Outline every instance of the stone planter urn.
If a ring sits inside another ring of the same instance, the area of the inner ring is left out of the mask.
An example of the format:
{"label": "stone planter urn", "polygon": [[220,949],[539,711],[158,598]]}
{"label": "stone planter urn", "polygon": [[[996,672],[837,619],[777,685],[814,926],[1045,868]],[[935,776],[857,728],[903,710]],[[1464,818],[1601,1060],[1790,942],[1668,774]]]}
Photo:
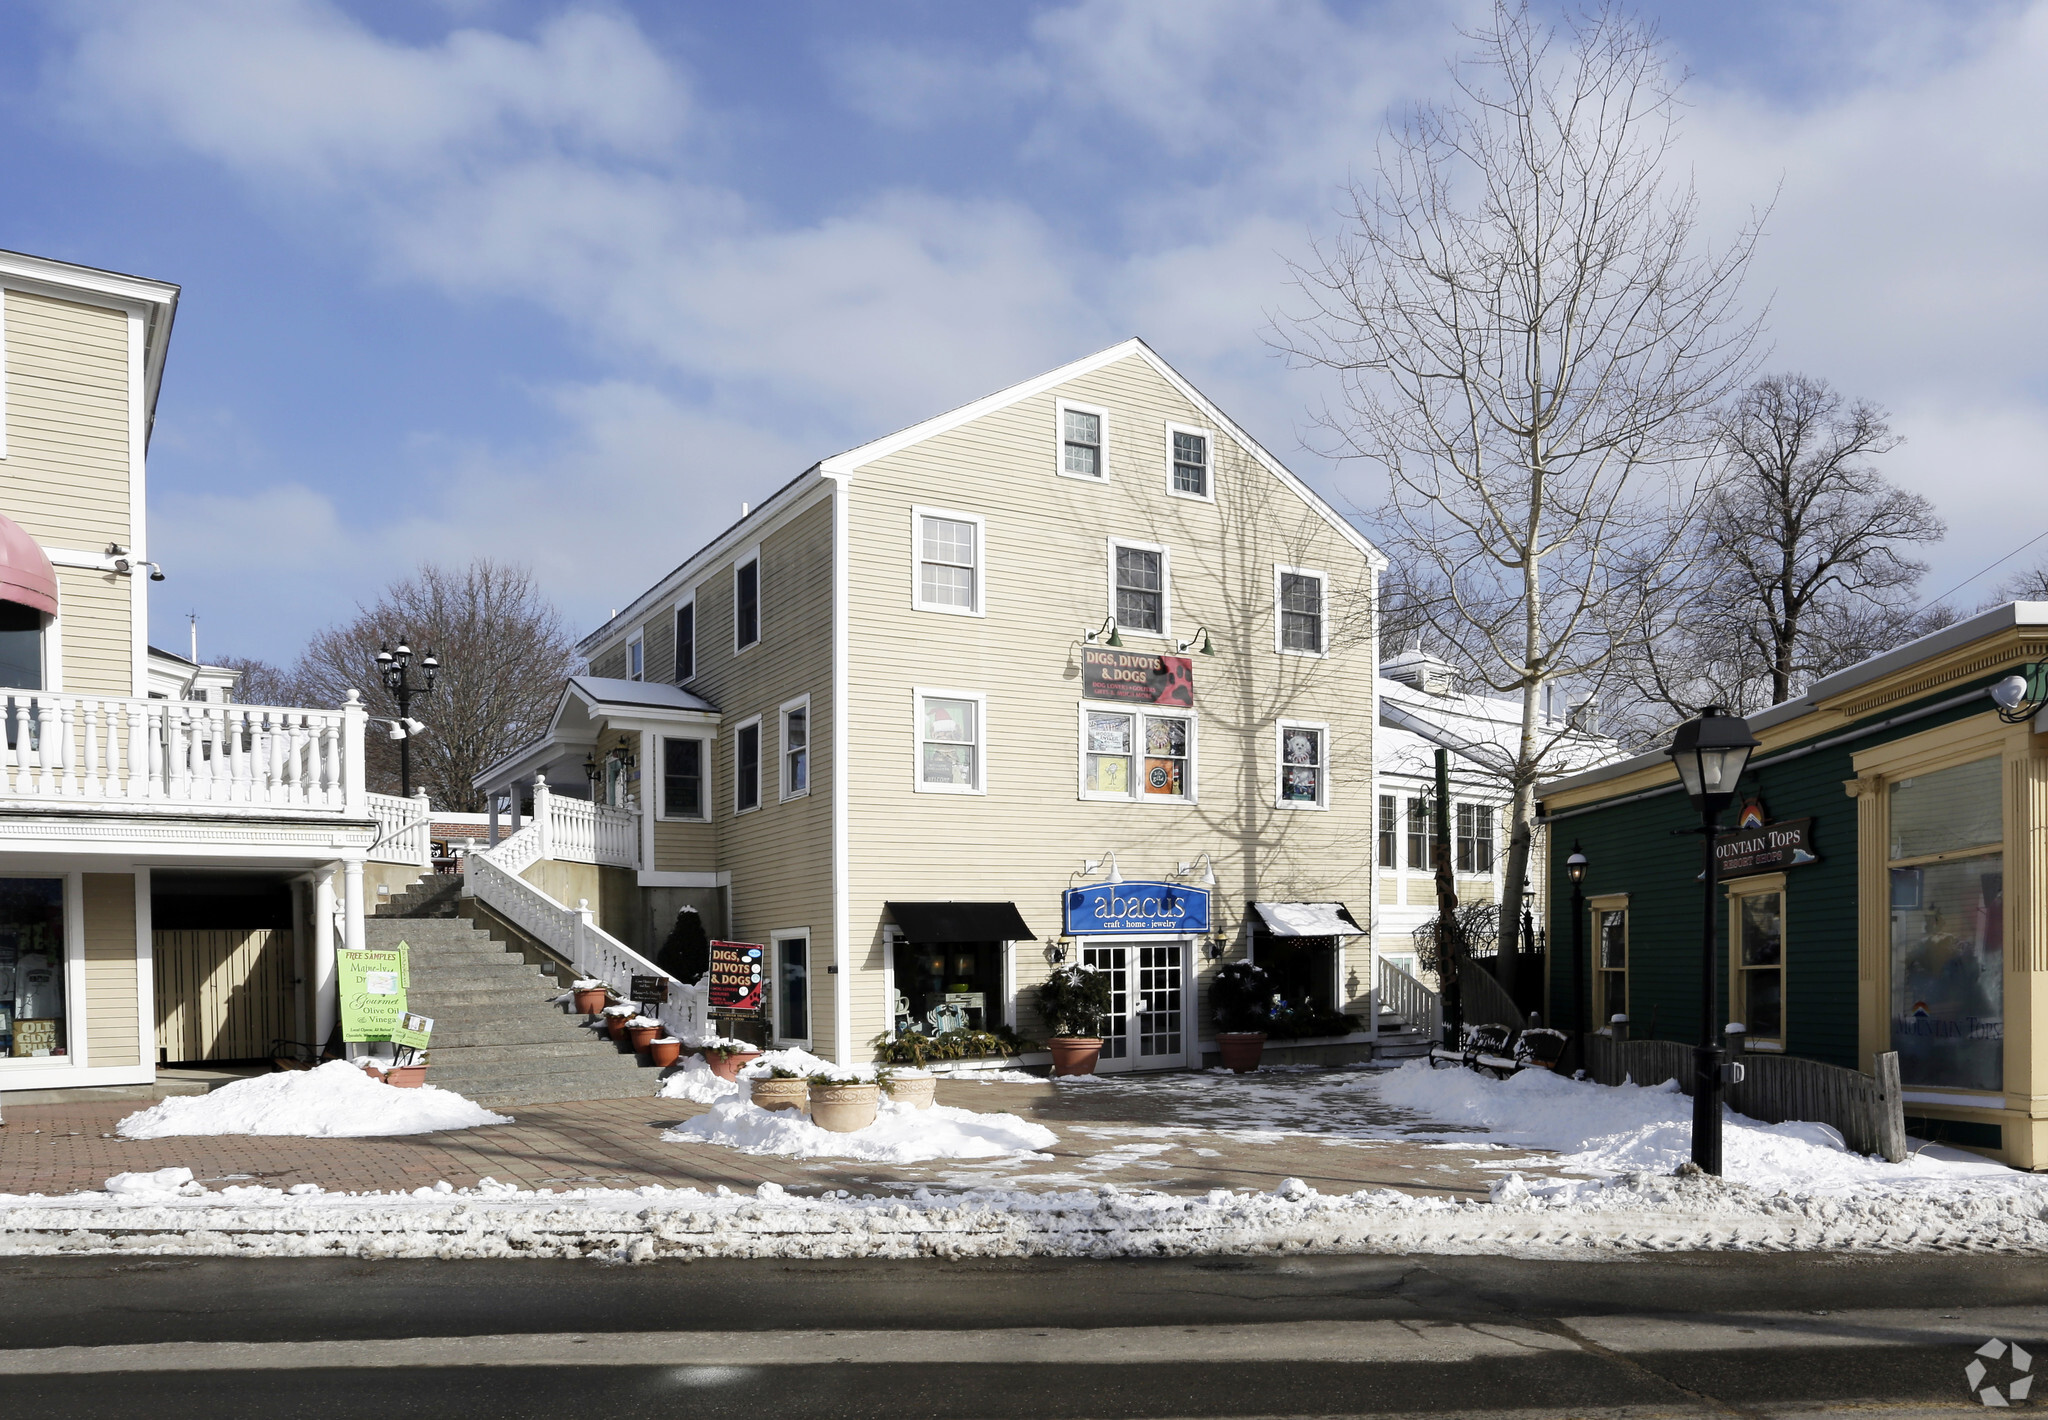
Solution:
{"label": "stone planter urn", "polygon": [[1100,1038],[1073,1036],[1053,1036],[1048,1043],[1053,1062],[1053,1075],[1094,1075],[1103,1042]]}
{"label": "stone planter urn", "polygon": [[1236,1073],[1247,1073],[1258,1070],[1267,1036],[1262,1032],[1221,1032],[1216,1037],[1222,1065]]}
{"label": "stone planter urn", "polygon": [[873,1124],[878,1114],[879,1088],[875,1083],[840,1083],[814,1078],[808,1082],[808,1097],[812,1122],[822,1128],[832,1132],[851,1133]]}
{"label": "stone planter urn", "polygon": [[769,1078],[751,1080],[750,1098],[756,1106],[765,1110],[789,1110],[801,1114],[806,1109],[809,1091],[809,1081],[805,1078]]}
{"label": "stone planter urn", "polygon": [[761,1052],[753,1050],[741,1050],[728,1053],[706,1050],[703,1055],[715,1075],[729,1081],[736,1081],[740,1069],[760,1056]]}
{"label": "stone planter urn", "polygon": [[915,1073],[899,1072],[891,1076],[888,1091],[891,1098],[895,1103],[923,1110],[931,1108],[935,1097],[936,1077],[922,1072]]}

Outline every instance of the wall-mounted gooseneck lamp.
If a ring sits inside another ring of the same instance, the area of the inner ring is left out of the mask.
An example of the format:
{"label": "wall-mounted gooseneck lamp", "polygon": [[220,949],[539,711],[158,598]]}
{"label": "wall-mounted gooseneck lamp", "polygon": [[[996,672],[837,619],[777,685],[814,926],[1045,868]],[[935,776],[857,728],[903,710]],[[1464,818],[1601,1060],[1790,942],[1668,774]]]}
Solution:
{"label": "wall-mounted gooseneck lamp", "polygon": [[1176,642],[1177,653],[1184,654],[1199,643],[1199,653],[1208,656],[1216,655],[1208,630],[1205,625],[1200,625],[1189,639]]}
{"label": "wall-mounted gooseneck lamp", "polygon": [[1101,871],[1106,862],[1109,870],[1106,882],[1113,885],[1119,885],[1125,882],[1117,861],[1117,856],[1115,850],[1110,850],[1101,858],[1084,859],[1081,871],[1084,875],[1091,875]]}
{"label": "wall-mounted gooseneck lamp", "polygon": [[1198,880],[1201,886],[1214,888],[1217,884],[1212,857],[1207,851],[1202,851],[1195,860],[1178,862],[1176,866],[1176,876],[1185,878],[1193,874],[1198,865],[1204,870]]}
{"label": "wall-mounted gooseneck lamp", "polygon": [[1120,648],[1124,645],[1119,634],[1115,616],[1109,614],[1098,628],[1084,630],[1083,638],[1086,643],[1093,644],[1101,639],[1109,647]]}

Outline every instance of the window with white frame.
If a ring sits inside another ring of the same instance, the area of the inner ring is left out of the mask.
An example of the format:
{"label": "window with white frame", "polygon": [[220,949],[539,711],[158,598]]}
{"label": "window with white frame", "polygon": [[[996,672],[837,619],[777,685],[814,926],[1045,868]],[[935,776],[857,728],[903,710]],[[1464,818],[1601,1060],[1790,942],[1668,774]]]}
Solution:
{"label": "window with white frame", "polygon": [[644,645],[644,635],[636,631],[629,640],[627,650],[629,678],[636,681],[643,680],[645,668]]}
{"label": "window with white frame", "polygon": [[782,1042],[807,1045],[810,1041],[810,977],[808,932],[778,932],[771,935],[774,974],[773,983],[773,1012],[776,1038]]}
{"label": "window with white frame", "polygon": [[807,696],[783,705],[780,709],[781,733],[781,797],[785,800],[809,793],[809,700]]}
{"label": "window with white frame", "polygon": [[917,751],[916,789],[923,792],[983,793],[985,781],[985,697],[978,693],[917,690],[915,696]]}
{"label": "window with white frame", "polygon": [[1383,794],[1377,797],[1379,866],[1383,868],[1399,868],[1398,837],[1399,825],[1397,800],[1395,796]]}
{"label": "window with white frame", "polygon": [[704,743],[701,739],[664,737],[662,741],[662,817],[672,819],[701,820],[707,817],[704,775],[705,762]]}
{"label": "window with white frame", "polygon": [[1083,798],[1135,799],[1152,802],[1193,801],[1195,732],[1193,716],[1080,706],[1082,751],[1080,793]]}
{"label": "window with white frame", "polygon": [[758,808],[761,803],[761,717],[755,716],[739,725],[734,735],[735,813],[742,813]]}
{"label": "window with white frame", "polygon": [[1168,553],[1163,547],[1112,540],[1109,544],[1112,612],[1120,631],[1166,635],[1169,627],[1168,595],[1170,571]]}
{"label": "window with white frame", "polygon": [[1430,796],[1409,797],[1407,807],[1407,830],[1408,866],[1413,870],[1434,872],[1436,866],[1435,831]]}
{"label": "window with white frame", "polygon": [[916,609],[974,615],[982,613],[982,559],[985,521],[977,515],[914,509],[916,552],[914,603]]}
{"label": "window with white frame", "polygon": [[1277,648],[1280,652],[1320,656],[1326,652],[1324,578],[1321,573],[1303,569],[1276,568]]}
{"label": "window with white frame", "polygon": [[1325,725],[1282,721],[1278,727],[1279,755],[1279,805],[1290,808],[1324,808],[1328,801],[1328,731]]}
{"label": "window with white frame", "polygon": [[734,565],[734,624],[735,650],[743,649],[758,642],[761,634],[761,601],[760,558],[758,549]]}
{"label": "window with white frame", "polygon": [[1211,439],[1206,431],[1169,424],[1166,429],[1169,465],[1168,491],[1176,495],[1204,499],[1212,498],[1210,461]]}
{"label": "window with white frame", "polygon": [[1494,806],[1485,804],[1457,803],[1456,808],[1456,868],[1458,872],[1470,874],[1489,874],[1493,872],[1495,851]]}
{"label": "window with white frame", "polygon": [[1063,476],[1100,480],[1106,477],[1107,413],[1100,409],[1057,401],[1056,410],[1060,447],[1057,469]]}
{"label": "window with white frame", "polygon": [[681,685],[695,676],[696,624],[694,598],[675,607],[675,649],[674,682]]}

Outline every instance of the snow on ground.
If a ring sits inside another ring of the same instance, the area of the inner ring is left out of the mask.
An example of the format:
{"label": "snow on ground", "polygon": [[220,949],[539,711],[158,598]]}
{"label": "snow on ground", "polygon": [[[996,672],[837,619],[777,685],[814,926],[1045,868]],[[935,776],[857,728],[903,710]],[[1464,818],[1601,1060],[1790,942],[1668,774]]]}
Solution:
{"label": "snow on ground", "polygon": [[766,1052],[740,1069],[741,1082],[729,1081],[717,1076],[702,1056],[685,1056],[662,1080],[659,1097],[683,1099],[702,1104],[717,1104],[729,1099],[743,1097],[747,1081],[769,1077],[775,1067],[801,1075],[832,1074],[868,1080],[875,1078],[876,1067],[872,1064],[841,1067],[801,1049],[791,1048]]}
{"label": "snow on ground", "polygon": [[511,1123],[513,1119],[487,1110],[457,1093],[430,1086],[401,1089],[384,1084],[349,1062],[334,1060],[309,1071],[284,1071],[237,1081],[200,1096],[171,1097],[121,1120],[115,1129],[122,1138],[149,1139],[188,1135],[290,1135],[331,1138],[406,1135]]}
{"label": "snow on ground", "polygon": [[1040,1151],[1058,1142],[1050,1129],[1007,1113],[985,1113],[937,1105],[921,1110],[882,1099],[875,1123],[861,1130],[844,1133],[828,1131],[791,1111],[764,1111],[743,1098],[731,1098],[662,1135],[663,1141],[690,1144],[717,1144],[751,1154],[810,1158],[833,1157],[888,1164],[907,1164],[933,1160],[1014,1156],[1046,1158]]}

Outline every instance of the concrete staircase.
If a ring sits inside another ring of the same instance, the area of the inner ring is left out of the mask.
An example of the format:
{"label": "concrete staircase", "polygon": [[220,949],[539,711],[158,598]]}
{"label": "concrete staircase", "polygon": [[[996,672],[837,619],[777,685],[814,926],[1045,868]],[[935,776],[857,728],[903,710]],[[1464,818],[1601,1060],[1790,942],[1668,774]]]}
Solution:
{"label": "concrete staircase", "polygon": [[1401,1060],[1424,1057],[1437,1042],[1429,1037],[1426,1026],[1408,1021],[1395,1011],[1382,1008],[1379,1015],[1377,1040],[1373,1046],[1373,1060]]}
{"label": "concrete staircase", "polygon": [[652,1097],[658,1073],[583,1025],[568,1007],[552,1004],[569,980],[546,975],[488,932],[456,913],[461,881],[456,875],[428,875],[365,919],[366,946],[389,949],[404,941],[410,948],[409,1010],[435,1019],[427,1081],[491,1106],[607,1098]]}

